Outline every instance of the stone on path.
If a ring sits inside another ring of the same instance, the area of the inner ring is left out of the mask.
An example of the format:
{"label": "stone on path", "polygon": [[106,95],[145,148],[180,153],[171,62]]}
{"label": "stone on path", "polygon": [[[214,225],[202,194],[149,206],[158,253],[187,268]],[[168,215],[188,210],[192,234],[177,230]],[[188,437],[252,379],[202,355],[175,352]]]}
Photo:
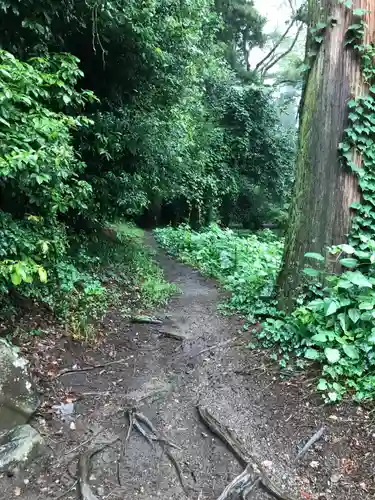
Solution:
{"label": "stone on path", "polygon": [[5,472],[15,467],[24,467],[43,453],[44,443],[42,436],[32,427],[27,424],[23,425],[20,425],[4,433],[0,437],[0,472]]}
{"label": "stone on path", "polygon": [[17,425],[26,423],[39,406],[39,398],[34,388],[27,369],[27,360],[20,356],[15,348],[13,347],[3,339],[0,339],[0,431],[10,429]]}

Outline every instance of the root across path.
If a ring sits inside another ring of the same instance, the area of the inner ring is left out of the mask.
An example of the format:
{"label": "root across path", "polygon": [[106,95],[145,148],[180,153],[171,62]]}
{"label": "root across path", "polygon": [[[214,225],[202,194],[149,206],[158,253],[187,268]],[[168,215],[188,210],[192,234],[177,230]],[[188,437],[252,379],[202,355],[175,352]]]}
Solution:
{"label": "root across path", "polygon": [[[45,437],[49,449],[44,461],[35,464],[28,470],[10,477],[0,477],[0,499],[51,500],[55,499],[110,500],[326,500],[368,500],[374,497],[373,454],[375,431],[371,414],[367,409],[349,404],[333,407],[325,407],[313,390],[315,382],[310,374],[295,374],[293,378],[281,379],[265,352],[245,349],[252,338],[240,318],[223,316],[216,310],[223,297],[215,283],[202,277],[198,272],[173,260],[157,248],[157,257],[169,280],[180,286],[181,294],[172,299],[164,310],[152,311],[129,322],[117,311],[110,312],[104,322],[105,341],[89,348],[63,340],[52,348],[59,361],[59,372],[46,385],[46,403],[33,423]],[[68,415],[57,414],[50,408],[59,401],[70,401],[75,409]],[[150,235],[148,244],[156,245]]]}

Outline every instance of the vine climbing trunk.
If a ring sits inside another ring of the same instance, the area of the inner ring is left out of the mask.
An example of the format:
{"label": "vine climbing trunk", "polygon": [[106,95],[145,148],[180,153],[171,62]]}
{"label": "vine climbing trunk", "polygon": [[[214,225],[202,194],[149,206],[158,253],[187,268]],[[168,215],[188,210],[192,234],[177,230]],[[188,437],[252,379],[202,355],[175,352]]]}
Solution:
{"label": "vine climbing trunk", "polygon": [[[349,2],[344,5],[337,0],[308,0],[309,31],[306,50],[306,63],[309,67],[306,78],[300,111],[299,143],[296,166],[296,175],[282,268],[278,278],[278,295],[280,307],[285,310],[291,310],[295,299],[302,287],[303,276],[300,271],[304,266],[304,253],[309,252],[324,252],[324,247],[345,242],[351,227],[351,204],[360,199],[357,177],[341,164],[338,147],[343,138],[348,121],[348,102],[352,97],[367,94],[367,86],[362,76],[361,67],[361,59],[352,47],[346,44],[348,27],[356,23],[356,9],[373,10],[361,17],[366,23],[364,43],[370,43],[374,40],[375,24],[375,0],[354,0],[352,8],[348,8]],[[332,268],[333,263],[327,262],[327,266]]]}

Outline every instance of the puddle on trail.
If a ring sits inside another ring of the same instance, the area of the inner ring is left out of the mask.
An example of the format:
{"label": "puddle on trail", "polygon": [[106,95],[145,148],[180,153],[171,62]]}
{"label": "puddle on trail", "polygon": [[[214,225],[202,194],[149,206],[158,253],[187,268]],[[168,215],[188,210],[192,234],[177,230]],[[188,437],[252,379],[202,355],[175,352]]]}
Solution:
{"label": "puddle on trail", "polygon": [[55,405],[51,408],[53,408],[55,412],[62,421],[67,422],[69,423],[74,421],[74,403],[72,402],[68,402],[66,403],[60,403],[59,405]]}

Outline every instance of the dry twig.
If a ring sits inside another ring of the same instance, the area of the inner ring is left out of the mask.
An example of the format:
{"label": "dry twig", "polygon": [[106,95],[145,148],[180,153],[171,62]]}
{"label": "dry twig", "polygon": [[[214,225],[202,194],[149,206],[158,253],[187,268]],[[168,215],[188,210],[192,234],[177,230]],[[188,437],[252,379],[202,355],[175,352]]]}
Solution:
{"label": "dry twig", "polygon": [[59,372],[54,378],[58,378],[64,375],[71,373],[76,373],[89,371],[102,368],[105,368],[110,365],[122,363],[126,361],[126,359],[119,359],[121,360],[117,360],[102,364],[95,365],[76,369],[64,369]]}

